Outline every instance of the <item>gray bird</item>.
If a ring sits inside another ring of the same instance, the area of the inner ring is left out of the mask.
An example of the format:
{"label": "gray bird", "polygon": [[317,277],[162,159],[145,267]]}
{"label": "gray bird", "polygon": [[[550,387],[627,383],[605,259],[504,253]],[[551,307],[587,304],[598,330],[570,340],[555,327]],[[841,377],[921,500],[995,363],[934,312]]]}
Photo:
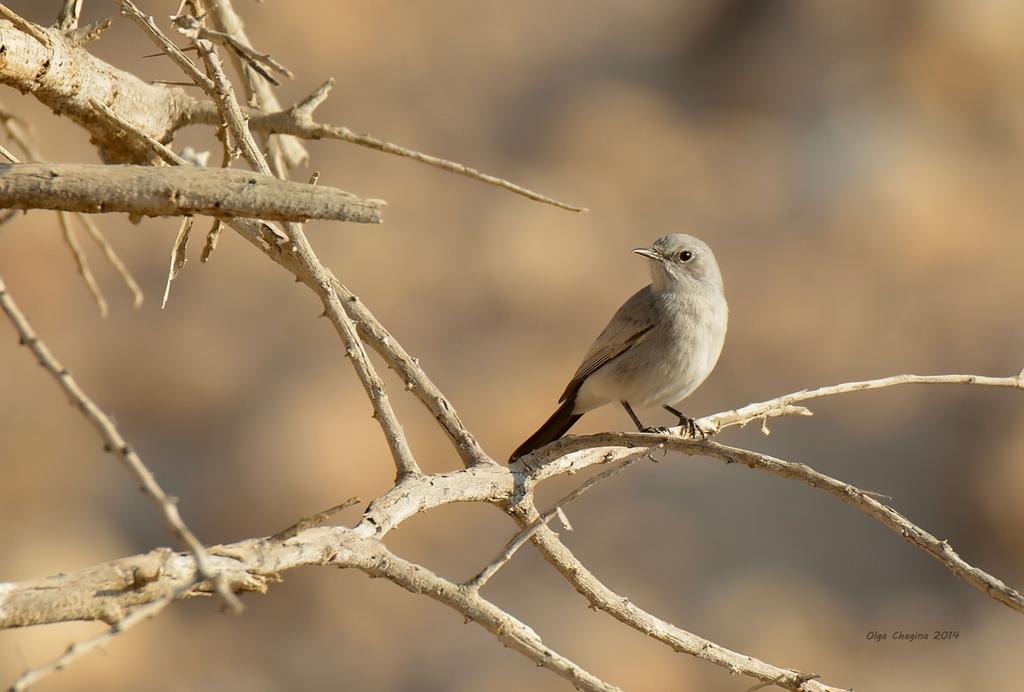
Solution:
{"label": "gray bird", "polygon": [[708,376],[717,362],[723,346],[727,329],[728,311],[720,270],[711,249],[702,241],[689,235],[674,234],[661,237],[649,248],[637,248],[632,251],[649,259],[652,283],[640,290],[622,305],[596,339],[560,398],[560,406],[541,427],[511,454],[511,462],[563,436],[584,413],[611,402],[619,401],[640,431],[655,430],[644,427],[632,407],[661,406],[679,418],[680,424],[686,426],[691,436],[705,436],[705,432],[673,406],[691,394]]}

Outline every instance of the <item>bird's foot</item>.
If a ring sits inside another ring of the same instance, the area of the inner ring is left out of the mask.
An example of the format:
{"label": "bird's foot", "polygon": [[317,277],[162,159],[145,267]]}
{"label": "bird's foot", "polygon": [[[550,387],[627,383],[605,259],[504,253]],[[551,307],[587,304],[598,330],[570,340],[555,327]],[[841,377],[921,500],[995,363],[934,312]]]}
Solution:
{"label": "bird's foot", "polygon": [[701,426],[692,418],[681,415],[679,417],[679,423],[690,439],[694,439],[707,440],[710,436],[714,434],[714,431]]}
{"label": "bird's foot", "polygon": [[648,426],[641,429],[640,432],[644,433],[661,434],[666,434],[670,432],[670,428],[663,426]]}

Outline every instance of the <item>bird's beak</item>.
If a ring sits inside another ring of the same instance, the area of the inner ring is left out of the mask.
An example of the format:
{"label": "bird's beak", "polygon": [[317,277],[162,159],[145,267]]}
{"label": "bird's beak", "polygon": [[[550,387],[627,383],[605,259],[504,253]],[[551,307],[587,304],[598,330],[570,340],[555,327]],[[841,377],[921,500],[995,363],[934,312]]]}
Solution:
{"label": "bird's beak", "polygon": [[658,253],[650,248],[641,248],[643,247],[633,249],[632,252],[648,258],[653,260],[662,261],[665,259]]}

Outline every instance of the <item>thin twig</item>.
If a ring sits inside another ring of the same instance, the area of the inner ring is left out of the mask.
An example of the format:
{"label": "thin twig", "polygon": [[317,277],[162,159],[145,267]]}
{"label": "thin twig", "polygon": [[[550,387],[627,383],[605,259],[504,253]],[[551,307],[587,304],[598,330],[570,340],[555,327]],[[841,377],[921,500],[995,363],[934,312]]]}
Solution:
{"label": "thin twig", "polygon": [[113,266],[133,296],[133,308],[139,308],[143,304],[144,298],[143,291],[127,267],[95,223],[87,215],[79,213],[75,217],[102,250],[109,263]]}
{"label": "thin twig", "polygon": [[403,560],[386,549],[382,543],[377,543],[377,549],[354,556],[353,565],[371,575],[386,578],[414,593],[421,593],[453,608],[492,633],[505,645],[523,654],[538,665],[549,669],[567,680],[578,689],[596,692],[609,692],[619,689],[590,673],[544,644],[539,635],[527,625],[483,598],[477,592],[468,590],[440,577],[422,566]]}
{"label": "thin twig", "polygon": [[215,218],[211,227],[206,236],[206,240],[200,258],[200,263],[206,263],[216,249],[223,226],[221,219]]}
{"label": "thin twig", "polygon": [[128,615],[105,631],[92,639],[71,644],[63,654],[48,664],[43,666],[25,671],[9,688],[10,692],[22,692],[51,674],[62,671],[69,665],[79,658],[98,648],[102,648],[118,635],[140,623],[157,615],[174,600],[175,596],[171,595],[133,609]]}
{"label": "thin twig", "polygon": [[790,414],[811,415],[808,409],[792,405],[799,402],[822,397],[858,391],[883,388],[908,384],[970,384],[1024,389],[1024,374],[1013,377],[994,377],[959,374],[922,376],[909,374],[904,374],[877,379],[844,383],[791,393],[767,401],[755,403],[734,410],[716,414],[702,418],[697,421],[702,427],[718,430],[733,425],[743,425],[759,418]]}
{"label": "thin twig", "polygon": [[[396,483],[410,476],[420,476],[422,472],[413,455],[402,427],[389,401],[384,383],[377,373],[369,359],[363,343],[360,339],[355,325],[335,292],[330,287],[330,282],[327,282],[327,292],[324,298],[326,302],[327,314],[340,336],[355,370],[372,404],[375,418],[382,429],[396,467]],[[297,232],[293,229],[292,234],[294,239]]]}
{"label": "thin twig", "polygon": [[266,70],[273,70],[291,79],[294,78],[294,74],[270,55],[258,52],[250,46],[243,43],[227,33],[208,29],[202,26],[197,18],[193,16],[180,14],[172,17],[172,22],[181,34],[195,41],[206,40],[224,47],[231,51],[251,69],[258,73],[262,77],[276,86],[280,85],[279,81]]}
{"label": "thin twig", "polygon": [[[370,362],[351,317],[347,313],[322,266],[313,254],[299,224],[289,224],[287,228],[295,249],[308,259],[310,270],[323,275],[319,283],[323,291],[321,297],[325,304],[326,311],[340,336],[361,382],[374,407],[374,415],[382,429],[396,466],[398,479],[420,475],[421,471],[410,449],[402,427],[389,402],[384,384]],[[206,91],[216,102],[237,146],[248,163],[255,169],[270,175],[270,167],[249,130],[230,83],[223,71],[220,60],[212,43],[201,39],[195,41],[213,86]]]}
{"label": "thin twig", "polygon": [[83,0],[63,0],[62,6],[57,19],[57,28],[62,31],[72,31],[77,29],[80,19],[83,4]]}
{"label": "thin twig", "polygon": [[223,119],[227,124],[233,136],[235,145],[239,148],[243,156],[253,169],[268,175],[273,175],[264,155],[252,135],[244,115],[234,94],[234,90],[224,71],[219,57],[213,44],[205,40],[199,40],[194,43],[198,48],[207,70],[211,85],[203,88],[217,105]]}
{"label": "thin twig", "polygon": [[406,389],[411,391],[430,412],[447,434],[454,445],[457,453],[465,466],[496,463],[484,450],[472,432],[464,425],[453,404],[441,391],[419,364],[386,329],[360,299],[338,280],[332,276],[332,285],[342,300],[348,313],[358,326],[360,335],[387,363],[405,383]]}
{"label": "thin twig", "polygon": [[346,127],[317,123],[313,118],[313,111],[326,97],[335,82],[331,78],[308,97],[286,111],[251,118],[249,124],[253,129],[313,139],[336,139],[397,156],[411,159],[436,168],[461,175],[505,189],[527,198],[573,212],[588,211],[585,207],[569,204],[523,187],[501,178],[484,173],[460,163],[430,155],[379,139],[368,134],[356,134]]}
{"label": "thin twig", "polygon": [[194,222],[194,216],[186,216],[181,223],[171,250],[169,267],[161,306],[161,310],[165,308],[169,297],[169,293],[172,282],[177,276],[186,263],[186,253],[187,245]]}
{"label": "thin twig", "polygon": [[[801,692],[845,692],[840,689],[816,682],[818,675],[787,668],[781,668],[722,646],[678,627],[646,611],[606,586],[580,562],[549,528],[542,526],[531,538],[545,559],[585,597],[593,607],[607,613],[617,620],[679,652],[684,653],[724,668],[735,674],[739,673],[790,690]],[[530,502],[513,509],[517,520],[524,526],[531,524],[538,516],[536,508]]]}
{"label": "thin twig", "polygon": [[64,240],[74,259],[79,273],[89,290],[98,308],[101,317],[105,319],[108,315],[108,306],[91,270],[75,234],[69,223],[67,212],[57,211],[58,217]]}
{"label": "thin twig", "polygon": [[177,508],[177,499],[167,495],[137,454],[126,442],[111,419],[88,397],[68,371],[57,360],[46,345],[36,335],[27,319],[17,306],[0,277],[0,305],[18,332],[22,343],[32,350],[40,364],[52,375],[70,401],[83,415],[104,441],[106,450],[118,455],[138,480],[141,488],[157,504],[171,532],[191,550],[195,557],[198,572],[219,592],[232,612],[241,612],[241,602],[209,567],[209,557],[207,551],[183,521]]}
{"label": "thin twig", "polygon": [[118,0],[123,15],[136,22],[150,37],[195,83],[206,91],[213,89],[213,84],[210,80],[156,25],[152,17],[145,15],[129,0]]}
{"label": "thin twig", "polygon": [[[18,117],[8,110],[4,105],[0,104],[0,122],[9,137],[21,150],[24,156],[28,161],[39,162],[45,161],[42,154],[35,146],[29,132],[30,127],[28,123]],[[15,164],[22,162],[14,159]]]}
{"label": "thin twig", "polygon": [[588,491],[593,486],[619,473],[638,461],[649,456],[647,451],[643,451],[625,458],[617,465],[593,476],[575,490],[561,498],[555,504],[522,530],[508,543],[503,551],[472,579],[466,582],[465,586],[473,591],[478,590],[488,582],[541,527],[546,526],[548,522],[560,512],[564,506],[573,501]]}
{"label": "thin twig", "polygon": [[47,48],[52,48],[52,44],[49,38],[41,27],[25,19],[2,4],[0,4],[0,15],[13,23],[18,29],[34,38],[40,43]]}
{"label": "thin twig", "polygon": [[151,151],[161,158],[167,163],[172,165],[189,166],[190,164],[166,145],[158,141],[120,116],[106,105],[95,99],[90,99],[90,105],[99,113],[126,131],[134,135],[136,139],[148,145]]}
{"label": "thin twig", "polygon": [[[265,135],[271,168],[278,177],[286,178],[288,170],[297,168],[309,162],[309,155],[304,143],[299,139],[290,135]],[[230,56],[234,63],[236,69],[242,76],[245,89],[246,101],[260,112],[274,112],[280,110],[281,106],[270,84],[256,76],[252,70],[247,69],[238,53],[231,51]],[[250,49],[254,48],[246,32],[241,18],[234,9],[231,0],[217,0],[210,11],[212,18],[219,30],[230,36],[239,44]],[[201,3],[195,3],[194,10]]]}
{"label": "thin twig", "polygon": [[963,560],[946,540],[940,540],[915,524],[894,509],[876,499],[877,494],[862,490],[852,485],[813,470],[804,465],[786,461],[748,450],[709,443],[703,453],[730,463],[737,462],[755,469],[766,470],[780,476],[802,480],[812,487],[824,490],[881,522],[908,542],[925,551],[959,578],[995,600],[1020,613],[1024,613],[1024,596],[995,577]]}
{"label": "thin twig", "polygon": [[301,519],[294,524],[270,537],[271,541],[283,541],[294,537],[304,530],[311,527],[320,525],[332,516],[345,509],[360,503],[362,501],[357,497],[351,497],[342,503],[333,507]]}
{"label": "thin twig", "polygon": [[18,158],[2,145],[0,145],[0,155],[2,155],[10,161],[16,164],[21,162]]}
{"label": "thin twig", "polygon": [[[115,269],[133,296],[133,306],[137,308],[141,306],[143,299],[143,294],[138,284],[130,272],[96,224],[84,214],[76,213],[76,218],[102,250],[107,260]],[[33,144],[29,134],[16,117],[0,105],[0,118],[7,133],[18,145],[30,160],[41,163],[46,160],[41,153]],[[60,221],[63,227],[67,225],[66,219],[61,217]],[[82,4],[78,2],[79,12]],[[21,163],[15,159],[14,163]],[[106,111],[110,109],[103,106]]]}

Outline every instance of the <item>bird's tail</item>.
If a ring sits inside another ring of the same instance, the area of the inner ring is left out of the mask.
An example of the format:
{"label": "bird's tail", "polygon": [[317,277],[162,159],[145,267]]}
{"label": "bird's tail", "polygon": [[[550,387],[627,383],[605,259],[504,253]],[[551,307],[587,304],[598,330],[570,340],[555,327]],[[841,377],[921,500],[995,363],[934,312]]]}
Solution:
{"label": "bird's tail", "polygon": [[583,414],[576,414],[572,412],[576,401],[574,396],[565,400],[540,428],[517,448],[512,454],[509,461],[513,462],[519,458],[563,436]]}

